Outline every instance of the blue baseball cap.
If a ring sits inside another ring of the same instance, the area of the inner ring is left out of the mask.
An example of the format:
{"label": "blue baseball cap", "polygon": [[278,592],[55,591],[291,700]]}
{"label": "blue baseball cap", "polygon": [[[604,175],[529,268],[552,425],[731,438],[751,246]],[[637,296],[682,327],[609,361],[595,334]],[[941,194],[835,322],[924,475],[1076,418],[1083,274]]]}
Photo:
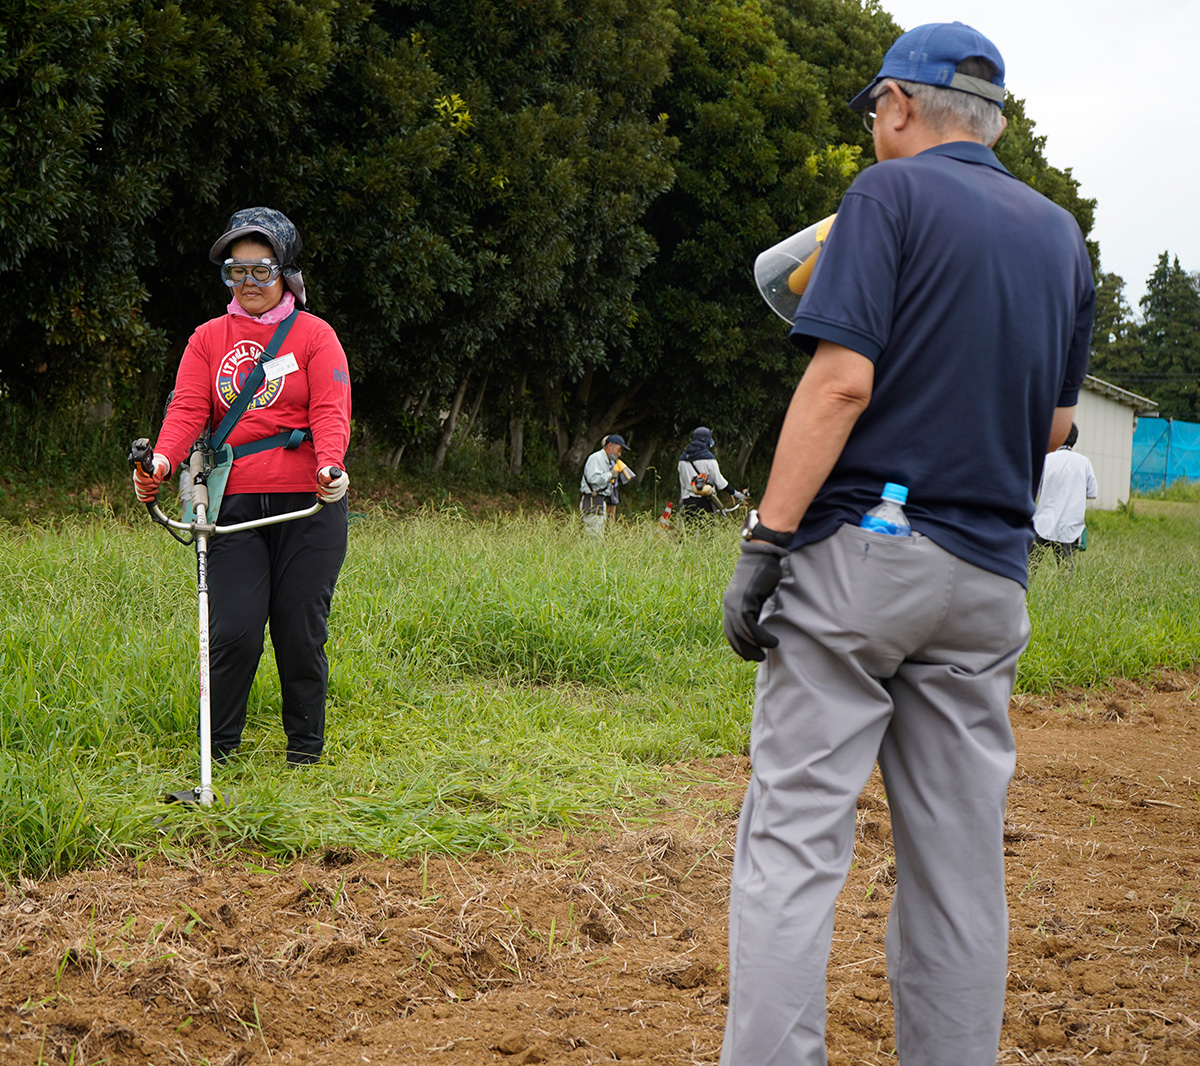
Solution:
{"label": "blue baseball cap", "polygon": [[[889,49],[877,76],[868,86],[850,101],[849,108],[860,113],[869,108],[874,90],[880,82],[889,78],[963,91],[987,99],[1002,108],[1004,99],[1004,62],[996,46],[976,30],[960,22],[925,24],[901,35]],[[960,73],[956,69],[961,62],[972,57],[986,58],[995,65],[998,74],[990,81]]]}
{"label": "blue baseball cap", "polygon": [[623,449],[627,446],[623,437],[617,434],[610,434],[604,438],[602,446],[606,446],[612,444],[620,445]]}

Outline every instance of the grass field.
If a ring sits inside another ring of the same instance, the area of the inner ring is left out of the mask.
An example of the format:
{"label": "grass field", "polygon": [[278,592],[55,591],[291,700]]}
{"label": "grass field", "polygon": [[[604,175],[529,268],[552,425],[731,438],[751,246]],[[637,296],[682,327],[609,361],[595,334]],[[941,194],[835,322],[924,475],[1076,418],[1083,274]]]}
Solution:
{"label": "grass field", "polygon": [[[194,719],[196,634],[194,555],[147,522],[100,517],[41,528],[0,527],[0,874],[36,876],[162,850],[245,848],[282,859],[330,845],[399,856],[418,850],[500,849],[541,827],[571,824],[612,808],[638,809],[659,782],[662,763],[746,749],[755,669],[731,654],[720,632],[720,598],[736,554],[735,524],[726,523],[679,538],[664,538],[650,520],[615,527],[601,543],[583,537],[574,514],[477,520],[449,509],[402,518],[378,511],[356,519],[331,619],[331,681],[326,758],[313,769],[287,770],[278,718],[279,691],[268,651],[252,694],[247,732],[239,758],[217,772],[216,788],[237,797],[233,807],[203,811],[162,805],[160,795],[199,783]],[[1200,504],[1140,500],[1130,512],[1092,514],[1089,548],[1070,577],[1050,562],[1037,570],[1029,595],[1034,639],[1020,666],[1019,689],[1040,691],[1193,666],[1199,644]]]}

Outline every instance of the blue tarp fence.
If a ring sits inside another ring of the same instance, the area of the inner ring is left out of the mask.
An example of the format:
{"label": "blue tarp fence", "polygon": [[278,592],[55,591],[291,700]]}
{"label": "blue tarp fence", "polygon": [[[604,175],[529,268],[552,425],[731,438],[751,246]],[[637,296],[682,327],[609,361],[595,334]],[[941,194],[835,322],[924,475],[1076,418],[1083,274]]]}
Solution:
{"label": "blue tarp fence", "polygon": [[1140,417],[1132,440],[1131,487],[1133,491],[1147,493],[1162,489],[1179,480],[1200,480],[1200,424],[1171,419],[1150,418]]}

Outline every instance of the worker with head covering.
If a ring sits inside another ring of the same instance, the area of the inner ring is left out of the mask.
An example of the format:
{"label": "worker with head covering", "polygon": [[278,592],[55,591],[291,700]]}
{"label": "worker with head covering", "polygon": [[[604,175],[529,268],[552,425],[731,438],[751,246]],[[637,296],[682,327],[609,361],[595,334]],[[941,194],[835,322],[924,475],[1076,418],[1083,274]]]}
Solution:
{"label": "worker with head covering", "polygon": [[694,515],[717,513],[719,506],[717,491],[728,491],[738,503],[748,498],[746,493],[732,488],[721,472],[718,461],[713,451],[716,442],[710,428],[700,425],[693,431],[691,440],[680,456],[677,466],[680,490],[681,512]]}
{"label": "worker with head covering", "polygon": [[[234,213],[209,254],[230,297],[225,313],[196,328],[183,353],[173,394],[152,455],[153,474],[135,466],[135,491],[144,503],[155,499],[162,480],[188,460],[196,441],[239,409],[227,431],[232,460],[214,521],[229,525],[306,508],[318,497],[325,505],[310,517],[213,538],[209,550],[212,746],[214,761],[225,762],[241,742],[250,690],[264,645],[264,628],[269,625],[281,686],[287,762],[300,766],[318,761],[324,748],[328,661],[324,650],[331,599],[347,546],[347,474],[343,471],[350,430],[351,392],[346,355],[332,327],[306,310],[304,280],[295,260],[302,243],[293,223],[277,210],[257,206]],[[253,372],[261,382],[251,396],[240,396]]]}

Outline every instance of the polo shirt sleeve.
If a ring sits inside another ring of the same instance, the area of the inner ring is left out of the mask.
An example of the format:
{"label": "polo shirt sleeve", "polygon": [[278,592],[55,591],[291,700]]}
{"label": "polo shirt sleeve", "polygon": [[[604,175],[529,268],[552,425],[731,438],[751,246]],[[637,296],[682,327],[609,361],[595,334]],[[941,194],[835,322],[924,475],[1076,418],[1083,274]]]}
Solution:
{"label": "polo shirt sleeve", "polygon": [[811,355],[820,340],[827,340],[855,351],[875,362],[890,337],[902,252],[902,234],[897,213],[876,193],[861,186],[878,185],[878,181],[863,182],[876,167],[861,174],[842,201],[808,287],[799,304],[790,337]]}
{"label": "polo shirt sleeve", "polygon": [[1093,325],[1095,290],[1085,246],[1080,235],[1082,262],[1079,267],[1081,295],[1067,360],[1067,367],[1057,407],[1072,407],[1077,405],[1079,393],[1088,370]]}

